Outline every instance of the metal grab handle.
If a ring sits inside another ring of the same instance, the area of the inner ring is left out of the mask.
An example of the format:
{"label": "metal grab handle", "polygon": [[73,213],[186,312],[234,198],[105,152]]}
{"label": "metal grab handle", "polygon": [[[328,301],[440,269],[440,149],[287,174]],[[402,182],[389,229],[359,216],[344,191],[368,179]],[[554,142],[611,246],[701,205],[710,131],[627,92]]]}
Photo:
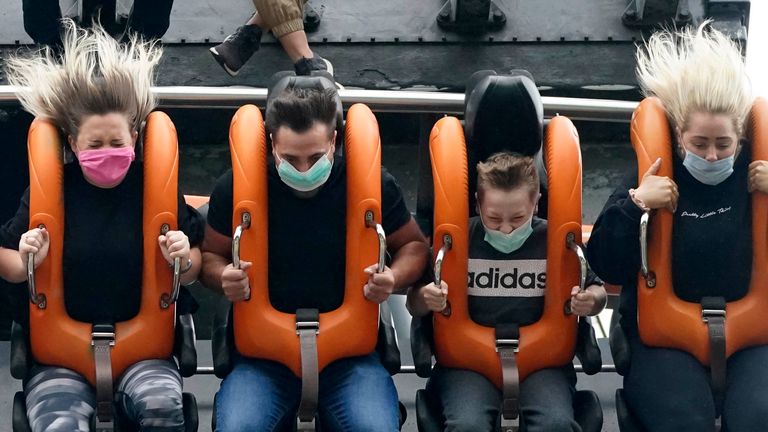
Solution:
{"label": "metal grab handle", "polygon": [[641,217],[640,224],[639,237],[641,260],[641,266],[640,270],[642,275],[646,280],[646,284],[650,289],[656,286],[655,273],[649,269],[648,260],[648,256],[647,235],[650,216],[650,212],[644,212]]}
{"label": "metal grab handle", "polygon": [[[181,281],[181,257],[174,258],[173,267],[173,277],[172,281],[171,294],[162,294],[160,300],[160,305],[162,309],[166,309],[176,302],[180,293]],[[161,225],[160,232],[162,235],[166,235],[170,230],[170,225],[165,223]]]}
{"label": "metal grab handle", "polygon": [[[243,212],[241,219],[241,224],[236,227],[233,235],[232,244],[232,264],[234,269],[241,269],[240,250],[240,243],[243,231],[249,229],[251,224],[251,215],[247,212]],[[250,293],[243,299],[246,301],[250,300]]]}
{"label": "metal grab handle", "polygon": [[235,230],[233,237],[232,244],[232,255],[233,267],[236,269],[240,269],[240,242],[243,230],[243,225],[238,225]]}
{"label": "metal grab handle", "polygon": [[[440,286],[442,281],[442,271],[445,255],[452,247],[452,238],[448,233],[443,236],[443,245],[438,252],[434,264],[434,282],[435,286]],[[451,305],[446,298],[446,306],[440,313],[446,316],[451,316]]]}
{"label": "metal grab handle", "polygon": [[182,258],[178,257],[174,259],[173,270],[173,277],[172,288],[173,286],[170,302],[175,303],[178,298],[180,290],[181,283],[181,259]]}
{"label": "metal grab handle", "polygon": [[[584,292],[586,288],[586,280],[588,269],[587,260],[582,246],[576,241],[576,237],[574,233],[568,233],[566,240],[566,244],[569,249],[575,252],[580,264],[579,292]],[[565,313],[569,315],[572,314],[570,300],[566,302],[565,309]]]}
{"label": "metal grab handle", "polygon": [[443,245],[438,252],[435,260],[434,269],[434,282],[436,286],[440,286],[442,279],[442,269],[444,257],[448,250],[450,250],[452,246],[452,239],[450,235],[447,234],[443,236]]}
{"label": "metal grab handle", "polygon": [[377,272],[381,274],[384,270],[386,265],[386,251],[387,253],[386,234],[382,225],[374,221],[373,215],[373,211],[366,211],[365,216],[365,221],[366,227],[373,228],[376,230],[378,241],[378,255]]}
{"label": "metal grab handle", "polygon": [[244,212],[241,219],[241,224],[236,227],[233,235],[232,246],[232,256],[233,268],[240,269],[240,241],[244,230],[250,228],[251,220],[250,212]]}
{"label": "metal grab handle", "polygon": [[37,293],[35,281],[35,264],[34,266],[35,253],[31,252],[28,254],[27,271],[27,276],[29,296],[30,302],[36,305],[40,309],[46,309],[46,299],[45,295],[38,295]]}

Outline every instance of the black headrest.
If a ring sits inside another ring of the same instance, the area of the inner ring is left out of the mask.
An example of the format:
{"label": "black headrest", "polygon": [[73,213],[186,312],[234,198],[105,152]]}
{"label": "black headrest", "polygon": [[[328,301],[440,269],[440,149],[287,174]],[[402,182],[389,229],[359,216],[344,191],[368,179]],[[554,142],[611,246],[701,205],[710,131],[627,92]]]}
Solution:
{"label": "black headrest", "polygon": [[[270,80],[267,97],[267,110],[270,107],[271,101],[287,89],[317,89],[321,90],[330,88],[335,90],[336,88],[333,76],[324,71],[313,71],[311,76],[297,76],[294,72],[285,71],[274,74]],[[336,143],[337,153],[341,151],[341,145],[344,135],[343,124],[343,109],[340,97],[336,95],[337,112],[336,126],[337,134],[337,139]]]}
{"label": "black headrest", "polygon": [[[476,186],[476,165],[496,152],[509,151],[528,156],[535,156],[541,150],[543,139],[543,106],[540,95],[531,74],[524,70],[515,70],[509,75],[498,75],[493,71],[485,70],[474,73],[467,82],[465,98],[465,133],[469,165],[470,213],[475,215],[474,194]],[[539,169],[542,184],[546,181],[546,173]]]}
{"label": "black headrest", "polygon": [[484,159],[494,153],[501,151],[511,151],[525,155],[532,156],[541,149],[543,134],[543,107],[540,95],[532,77],[527,71],[515,71],[513,75],[497,75],[492,71],[478,71],[468,81],[465,103],[465,132],[468,146],[478,152],[478,156]]}

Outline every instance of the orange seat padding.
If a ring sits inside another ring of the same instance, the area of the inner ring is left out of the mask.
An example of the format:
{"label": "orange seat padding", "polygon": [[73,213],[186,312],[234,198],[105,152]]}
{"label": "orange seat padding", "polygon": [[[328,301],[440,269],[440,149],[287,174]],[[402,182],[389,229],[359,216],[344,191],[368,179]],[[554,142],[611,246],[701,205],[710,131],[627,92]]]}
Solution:
{"label": "orange seat padding", "polygon": [[[646,345],[678,349],[694,355],[702,364],[709,365],[709,340],[707,327],[702,318],[701,304],[681,300],[674,292],[671,267],[672,247],[673,214],[663,208],[654,212],[648,231],[648,267],[656,274],[656,286],[650,289],[642,275],[638,274],[638,324],[640,337]],[[725,324],[726,356],[750,346],[768,344],[768,321],[765,317],[768,307],[768,195],[756,192],[752,194],[752,220],[753,254],[752,276],[748,293],[741,299],[727,303]],[[633,114],[631,129],[631,140],[638,159],[639,180],[658,157],[662,159],[661,166],[657,175],[673,178],[672,155],[673,146],[668,120],[661,102],[656,98],[651,97],[642,101]],[[747,131],[752,143],[752,159],[768,161],[768,101],[759,97],[753,104]]]}
{"label": "orange seat padding", "polygon": [[[236,349],[244,356],[278,362],[290,368],[297,376],[301,376],[300,345],[296,330],[296,315],[277,311],[269,300],[268,279],[267,146],[263,119],[259,109],[252,105],[245,105],[238,110],[231,123],[230,138],[233,172],[233,229],[241,223],[242,215],[247,212],[251,215],[251,227],[243,231],[240,246],[241,258],[253,264],[248,273],[251,289],[251,300],[234,303],[234,332]],[[381,146],[377,121],[367,105],[356,104],[349,109],[346,122],[345,139],[345,152],[347,181],[346,242],[346,270],[344,303],[335,310],[320,314],[317,341],[319,371],[335,360],[369,354],[376,348],[379,316],[378,305],[366,299],[363,292],[367,277],[363,269],[378,261],[378,240],[374,230],[366,227],[365,214],[371,210],[375,221],[381,222]]]}
{"label": "orange seat padding", "polygon": [[[434,251],[442,248],[445,235],[451,236],[452,245],[443,262],[442,279],[448,283],[448,300],[451,305],[451,315],[433,314],[434,338],[437,362],[443,366],[471,370],[482,374],[501,388],[502,374],[499,357],[495,349],[495,329],[474,323],[469,314],[467,289],[468,253],[468,168],[464,133],[459,120],[453,117],[445,117],[436,123],[430,137],[430,152],[432,164],[435,202],[434,213]],[[549,211],[547,242],[547,280],[543,315],[537,322],[520,328],[520,343],[517,358],[520,380],[540,369],[562,366],[572,361],[576,342],[576,317],[565,314],[564,307],[570,296],[571,288],[579,283],[579,265],[576,255],[566,247],[567,235],[572,234],[577,241],[581,241],[581,160],[578,137],[574,126],[567,118],[559,116],[552,119],[548,127],[545,146],[548,177]]]}
{"label": "orange seat padding", "polygon": [[[85,376],[91,383],[95,384],[95,368],[91,343],[92,324],[73,320],[65,309],[62,262],[64,229],[64,218],[62,147],[58,129],[47,120],[35,119],[31,125],[28,138],[30,177],[30,228],[45,226],[51,236],[48,256],[36,270],[36,283],[38,294],[45,294],[47,306],[42,309],[30,303],[30,338],[33,357],[38,363],[71,369]],[[177,178],[179,159],[175,129],[169,117],[161,112],[154,112],[148,117],[144,144],[143,263],[141,304],[139,312],[133,319],[116,324],[116,342],[111,354],[113,377],[117,377],[128,367],[144,359],[170,359],[174,340],[175,304],[163,310],[160,305],[162,294],[170,294],[172,287],[172,273],[160,250],[157,240],[164,223],[173,230],[177,229]],[[104,289],[109,289],[109,281],[105,281]]]}

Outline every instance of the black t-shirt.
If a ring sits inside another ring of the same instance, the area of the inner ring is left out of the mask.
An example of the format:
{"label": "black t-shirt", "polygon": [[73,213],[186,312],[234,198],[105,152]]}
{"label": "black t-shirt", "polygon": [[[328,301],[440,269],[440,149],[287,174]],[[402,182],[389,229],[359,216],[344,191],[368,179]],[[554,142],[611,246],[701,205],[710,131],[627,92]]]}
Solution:
{"label": "black t-shirt", "polygon": [[[334,310],[343,303],[345,280],[346,224],[346,171],[343,158],[335,157],[330,177],[315,196],[310,198],[299,198],[280,180],[273,161],[268,162],[268,277],[270,301],[275,308],[286,313],[294,313],[297,308],[316,308],[323,312]],[[233,188],[233,179],[231,170],[219,178],[210,199],[208,214],[208,224],[216,231],[225,236],[232,236]],[[382,225],[386,233],[391,234],[408,222],[411,216],[405,205],[401,190],[393,177],[382,167]]]}
{"label": "black t-shirt", "polygon": [[[64,206],[65,216],[63,262],[64,296],[67,312],[73,319],[91,323],[115,323],[133,318],[140,310],[143,254],[143,165],[137,161],[132,164],[124,180],[114,188],[105,189],[94,186],[87,182],[79,165],[75,162],[64,165]],[[17,214],[0,229],[0,237],[3,247],[17,250],[21,235],[29,229],[29,189],[24,193]],[[179,190],[178,224],[180,230],[187,235],[192,246],[198,245],[202,240],[204,229],[202,218],[196,210],[186,205],[183,196]],[[182,289],[177,306],[179,314],[193,312],[197,305],[186,289]]]}
{"label": "black t-shirt", "polygon": [[677,211],[674,216],[672,265],[674,290],[682,300],[699,303],[704,296],[724,296],[727,302],[737,300],[745,295],[748,289],[751,276],[752,260],[751,202],[747,184],[749,153],[748,149],[742,149],[736,161],[733,174],[718,185],[706,185],[695,179],[676,157],[674,167],[674,178],[680,191]]}
{"label": "black t-shirt", "polygon": [[[515,323],[521,325],[529,325],[539,320],[543,312],[546,283],[547,257],[547,221],[534,216],[532,222],[532,233],[519,249],[510,253],[499,252],[484,240],[485,230],[479,217],[470,218],[469,233],[468,287],[468,298],[469,312],[473,321],[485,326],[494,327],[498,324]],[[601,282],[589,271],[586,286]]]}

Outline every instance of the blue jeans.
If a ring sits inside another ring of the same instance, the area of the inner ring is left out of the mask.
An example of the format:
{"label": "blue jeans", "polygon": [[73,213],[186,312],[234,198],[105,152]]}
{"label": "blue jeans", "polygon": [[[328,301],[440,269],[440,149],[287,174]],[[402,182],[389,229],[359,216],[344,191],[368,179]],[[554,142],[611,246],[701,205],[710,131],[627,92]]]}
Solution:
{"label": "blue jeans", "polygon": [[[327,431],[374,431],[391,432],[399,430],[399,412],[397,395],[393,380],[381,364],[378,355],[374,353],[367,356],[343,359],[330,364],[320,373],[318,415],[321,427]],[[223,381],[216,397],[216,430],[223,432],[292,430],[301,395],[301,381],[286,367],[278,363],[264,360],[239,357],[235,361],[234,369]]]}
{"label": "blue jeans", "polygon": [[[641,342],[638,336],[630,337],[631,355],[631,367],[624,379],[624,390],[627,401],[638,420],[650,431],[700,432],[713,431],[716,410],[710,385],[710,372],[694,357],[686,352],[674,349],[648,347]],[[731,355],[727,362],[726,390],[722,415],[723,431],[734,432],[767,430],[768,417],[768,346],[758,346],[741,350]]]}
{"label": "blue jeans", "polygon": [[[481,374],[469,370],[446,368],[437,365],[433,371],[427,385],[427,390],[443,409],[444,432],[469,432],[494,431],[498,428],[502,394],[495,385]],[[525,432],[580,432],[581,429],[574,419],[572,404],[576,378],[574,368],[570,365],[562,368],[544,369],[530,374],[520,385],[521,430]]]}

